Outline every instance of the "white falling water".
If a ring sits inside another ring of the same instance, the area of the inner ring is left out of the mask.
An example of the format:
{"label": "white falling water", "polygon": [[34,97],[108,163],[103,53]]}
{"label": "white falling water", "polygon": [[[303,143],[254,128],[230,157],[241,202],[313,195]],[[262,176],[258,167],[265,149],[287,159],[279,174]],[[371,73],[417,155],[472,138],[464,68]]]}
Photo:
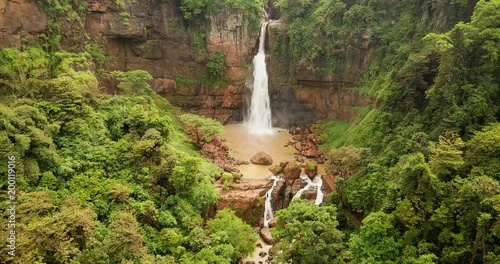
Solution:
{"label": "white falling water", "polygon": [[265,200],[264,217],[264,227],[269,227],[269,222],[273,219],[274,215],[272,214],[274,214],[271,202],[271,197],[273,190],[275,187],[280,177],[272,176],[269,178],[274,181],[272,187],[268,191],[265,196]]}
{"label": "white falling water", "polygon": [[268,79],[266,63],[265,46],[265,38],[267,25],[266,21],[261,28],[259,43],[259,49],[253,60],[253,75],[254,79],[252,88],[252,94],[248,121],[246,123],[250,134],[262,135],[271,134],[273,133],[271,115],[270,101],[268,87]]}
{"label": "white falling water", "polygon": [[306,181],[307,185],[296,193],[292,199],[292,201],[296,199],[296,198],[300,198],[303,192],[311,188],[316,188],[317,192],[315,203],[316,205],[320,205],[323,202],[324,196],[323,192],[321,190],[323,182],[322,179],[321,175],[318,175],[311,181],[308,176],[304,175],[303,174],[300,178],[304,181]]}

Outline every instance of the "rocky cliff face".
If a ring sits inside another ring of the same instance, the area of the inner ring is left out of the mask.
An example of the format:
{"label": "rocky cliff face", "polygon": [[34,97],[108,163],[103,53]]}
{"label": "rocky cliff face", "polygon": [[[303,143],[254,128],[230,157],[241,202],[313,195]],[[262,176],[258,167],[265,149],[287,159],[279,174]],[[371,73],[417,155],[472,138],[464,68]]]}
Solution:
{"label": "rocky cliff face", "polygon": [[[179,8],[179,0],[163,1],[126,2],[131,17],[128,25],[124,25],[120,18],[120,12],[115,8],[113,3],[105,0],[90,5],[92,11],[87,19],[85,27],[87,32],[92,36],[100,39],[111,59],[111,69],[122,70],[144,69],[151,73],[154,79],[151,87],[166,97],[174,104],[188,111],[217,119],[224,123],[233,120],[241,120],[242,92],[246,75],[245,66],[252,50],[257,32],[250,31],[250,25],[241,12],[233,10],[223,9],[208,19],[206,23],[191,27],[186,26]],[[215,87],[209,88],[207,84],[197,82],[206,75],[205,63],[208,55],[220,50],[225,54],[226,77],[229,81],[228,87]]]}
{"label": "rocky cliff face", "polygon": [[[338,74],[321,75],[304,68],[295,70],[290,67],[290,58],[278,54],[273,48],[278,41],[278,36],[287,30],[287,25],[283,24],[278,20],[269,24],[268,31],[268,70],[270,78],[270,92],[273,103],[273,113],[275,122],[282,125],[311,123],[318,119],[326,118],[335,120],[350,121],[355,115],[356,108],[367,105],[367,99],[352,90],[354,83],[368,66],[374,50],[370,32],[366,32],[359,40],[358,46],[352,47],[345,51],[346,62]],[[317,65],[326,64],[326,58],[321,58],[317,61]]]}
{"label": "rocky cliff face", "polygon": [[[218,119],[224,123],[232,121],[241,121],[245,105],[244,94],[249,92],[245,85],[245,80],[250,72],[248,68],[258,40],[258,30],[253,29],[242,13],[234,10],[222,9],[203,23],[187,26],[180,10],[180,0],[148,0],[142,1],[124,0],[125,6],[117,6],[117,1],[107,0],[86,0],[85,7],[89,12],[75,16],[71,15],[59,17],[62,35],[61,48],[72,50],[83,49],[83,43],[95,40],[103,46],[108,60],[107,69],[112,70],[125,70],[145,69],[153,76],[152,87],[176,105],[187,111]],[[290,73],[286,58],[280,57],[273,53],[271,48],[279,31],[286,29],[277,22],[269,23],[267,50],[271,100],[274,125],[285,127],[295,123],[300,124],[311,123],[318,119],[327,118],[348,121],[353,115],[355,108],[366,103],[365,99],[352,92],[353,82],[367,65],[373,50],[369,34],[360,42],[360,47],[347,52],[348,61],[342,74],[335,76],[319,76],[305,69]],[[20,47],[23,42],[35,42],[44,38],[47,34],[50,14],[45,14],[35,3],[24,0],[13,1],[7,0],[0,0],[0,48],[12,46]],[[208,56],[219,50],[225,54],[225,75],[228,85],[211,87],[205,82],[201,81],[206,75],[206,63]]]}
{"label": "rocky cliff face", "polygon": [[39,35],[45,31],[47,26],[47,16],[34,4],[25,0],[19,0],[15,1],[7,0],[0,0],[0,49],[13,46],[16,47],[20,47],[23,41],[33,41],[38,39]]}
{"label": "rocky cliff face", "polygon": [[[189,26],[184,21],[180,8],[180,0],[148,0],[142,1],[124,0],[125,6],[117,5],[118,1],[106,0],[86,0],[85,5],[88,13],[77,15],[70,12],[67,16],[58,17],[62,30],[61,46],[65,49],[78,50],[83,48],[83,43],[93,39],[103,46],[108,60],[107,69],[112,70],[127,70],[146,69],[154,78],[151,86],[165,96],[174,104],[186,110],[227,122],[231,120],[241,120],[242,93],[247,72],[246,66],[257,38],[258,30],[251,30],[251,26],[242,13],[236,10],[222,9],[204,22]],[[7,0],[0,0],[0,48],[12,46],[21,47],[22,41],[35,42],[47,34],[47,21],[51,14],[45,14],[35,3],[24,0],[13,1]],[[219,50],[225,54],[225,76],[229,87],[226,89],[219,87],[208,88],[208,84],[198,81],[206,76],[206,61],[209,55]]]}

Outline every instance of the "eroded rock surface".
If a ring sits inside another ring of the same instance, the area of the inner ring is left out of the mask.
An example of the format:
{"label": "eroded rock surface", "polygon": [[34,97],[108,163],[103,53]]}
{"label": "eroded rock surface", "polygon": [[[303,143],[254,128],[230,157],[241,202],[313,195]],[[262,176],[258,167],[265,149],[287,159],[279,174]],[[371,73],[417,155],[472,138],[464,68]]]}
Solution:
{"label": "eroded rock surface", "polygon": [[34,2],[30,2],[26,0],[18,0],[14,1],[8,0],[0,0],[0,49],[6,48],[11,46],[20,47],[22,43],[23,39],[27,41],[34,41],[38,39],[40,34],[46,30],[47,26],[47,16]]}
{"label": "eroded rock surface", "polygon": [[215,207],[216,210],[226,209],[231,209],[235,211],[237,215],[249,224],[256,225],[255,221],[262,216],[264,209],[263,197],[272,184],[269,180],[241,180],[241,183],[233,183],[230,189],[226,191],[222,189],[222,185],[219,181],[215,184],[220,194],[219,199]]}

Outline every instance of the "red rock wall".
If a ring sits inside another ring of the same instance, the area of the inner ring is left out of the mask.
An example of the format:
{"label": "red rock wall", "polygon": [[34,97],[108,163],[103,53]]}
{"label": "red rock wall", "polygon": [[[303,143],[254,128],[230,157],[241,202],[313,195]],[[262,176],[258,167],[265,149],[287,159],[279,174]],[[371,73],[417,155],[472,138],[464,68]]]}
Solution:
{"label": "red rock wall", "polygon": [[25,0],[18,0],[14,1],[10,0],[0,0],[0,49],[13,46],[14,47],[20,47],[23,40],[32,41],[38,39],[39,35],[46,30],[47,22],[47,16],[34,4]]}
{"label": "red rock wall", "polygon": [[[148,0],[143,1],[125,0],[127,11],[130,15],[127,26],[120,17],[120,8],[111,0],[87,0],[87,7],[91,11],[78,21],[69,20],[69,16],[60,18],[63,35],[61,47],[65,49],[76,50],[82,49],[85,42],[91,39],[97,40],[104,48],[107,55],[109,70],[125,70],[144,69],[154,76],[152,87],[182,109],[217,119],[223,122],[242,120],[244,102],[245,82],[248,72],[247,68],[252,58],[252,52],[258,41],[258,30],[252,30],[242,14],[233,10],[223,9],[202,24],[187,26],[179,8],[181,0],[170,0],[166,1]],[[271,52],[277,30],[282,30],[277,23],[270,23],[267,45],[271,100],[275,122],[279,126],[287,126],[293,123],[309,123],[321,118],[327,118],[347,121],[351,120],[357,107],[365,105],[366,100],[351,90],[353,83],[367,66],[373,50],[369,34],[360,40],[362,49],[353,49],[347,53],[348,61],[341,75],[318,76],[306,70],[290,73],[286,58],[280,58]],[[0,48],[12,46],[20,47],[22,40],[35,41],[47,30],[47,16],[34,3],[23,0],[0,0]],[[181,85],[175,82],[176,78],[188,80],[198,80],[206,74],[206,55],[197,50],[195,38],[196,34],[205,34],[208,54],[221,50],[226,56],[226,79],[230,81],[227,88],[216,87],[212,88],[199,82]]]}
{"label": "red rock wall", "polygon": [[[368,66],[374,50],[369,32],[361,36],[357,47],[352,47],[345,52],[346,61],[342,69],[333,74],[322,76],[305,69],[294,69],[290,65],[290,58],[276,54],[273,48],[276,44],[278,35],[286,30],[286,26],[278,21],[269,24],[268,32],[269,38],[268,70],[270,78],[270,96],[276,97],[273,112],[282,124],[306,124],[318,119],[326,118],[335,120],[350,121],[355,117],[356,109],[368,105],[368,99],[353,91],[354,84]],[[285,113],[294,113],[293,117]]]}
{"label": "red rock wall", "polygon": [[[188,26],[180,10],[180,0],[169,0],[165,1],[151,0],[136,1],[132,0],[124,0],[129,17],[127,24],[120,16],[121,9],[111,0],[87,0],[86,4],[90,12],[80,17],[80,20],[70,20],[70,15],[59,18],[63,34],[60,48],[71,50],[81,50],[85,42],[93,39],[103,46],[107,57],[109,70],[126,70],[145,69],[154,77],[152,87],[163,94],[174,104],[186,110],[218,119],[224,122],[241,119],[242,92],[247,71],[246,66],[257,38],[258,30],[250,30],[249,24],[241,13],[234,10],[222,9],[205,22]],[[47,16],[34,3],[23,0],[0,0],[0,48],[14,46],[19,47],[22,40],[35,41],[47,30]],[[196,47],[196,36],[206,35],[206,48],[210,54],[218,50],[223,51],[226,57],[226,77],[229,82],[228,89],[217,88],[209,89],[207,85],[196,82],[181,89],[176,86],[175,79],[179,77],[186,80],[198,80],[206,75],[206,64],[207,54]]]}

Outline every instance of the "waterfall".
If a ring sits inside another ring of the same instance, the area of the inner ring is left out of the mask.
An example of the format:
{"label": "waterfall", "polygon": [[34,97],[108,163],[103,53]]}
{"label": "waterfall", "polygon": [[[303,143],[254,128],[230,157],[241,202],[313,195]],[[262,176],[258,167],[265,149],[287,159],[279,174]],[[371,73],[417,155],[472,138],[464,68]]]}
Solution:
{"label": "waterfall", "polygon": [[308,176],[304,175],[303,174],[300,178],[305,181],[306,181],[307,185],[301,189],[293,196],[292,201],[296,199],[296,198],[300,198],[303,192],[311,188],[316,188],[317,192],[315,203],[316,205],[320,205],[323,201],[324,195],[322,191],[321,190],[323,182],[321,175],[318,175],[311,181]]}
{"label": "waterfall", "polygon": [[265,40],[267,25],[266,21],[261,27],[258,53],[254,56],[253,63],[253,76],[254,80],[251,88],[252,92],[251,101],[248,120],[246,125],[249,130],[250,134],[264,135],[273,133],[271,115],[270,101],[268,87],[268,79],[266,63],[265,46]]}
{"label": "waterfall", "polygon": [[271,200],[272,199],[271,196],[274,189],[277,183],[280,178],[274,175],[269,178],[274,181],[272,187],[268,191],[265,196],[265,200],[264,217],[264,225],[265,227],[269,227],[269,222],[273,219],[274,215],[273,214],[273,210]]}

